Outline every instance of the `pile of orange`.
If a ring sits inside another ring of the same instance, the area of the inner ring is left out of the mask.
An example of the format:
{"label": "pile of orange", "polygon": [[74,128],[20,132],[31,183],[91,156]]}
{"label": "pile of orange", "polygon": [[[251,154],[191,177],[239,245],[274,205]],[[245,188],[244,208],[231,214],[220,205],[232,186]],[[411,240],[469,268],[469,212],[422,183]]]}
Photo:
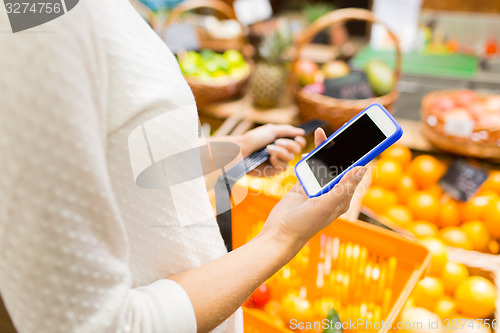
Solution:
{"label": "pile of orange", "polygon": [[484,277],[480,276],[471,276],[467,267],[462,264],[448,260],[447,255],[447,248],[444,242],[437,238],[433,237],[427,237],[421,240],[422,244],[429,249],[431,256],[431,265],[429,276],[425,277],[418,282],[411,296],[406,303],[405,308],[423,308],[434,313],[443,320],[464,319],[483,319],[488,318],[495,312],[495,303],[497,291],[493,283]]}
{"label": "pile of orange", "polygon": [[379,215],[381,219],[395,224],[408,230],[420,238],[427,237],[437,237],[450,246],[466,249],[497,254],[499,250],[500,228],[500,171],[492,171],[486,181],[475,196],[465,203],[455,200],[441,190],[438,181],[446,171],[447,165],[430,155],[422,155],[412,158],[412,152],[406,147],[399,145],[394,145],[382,153],[372,169],[372,184],[363,199],[363,205]]}

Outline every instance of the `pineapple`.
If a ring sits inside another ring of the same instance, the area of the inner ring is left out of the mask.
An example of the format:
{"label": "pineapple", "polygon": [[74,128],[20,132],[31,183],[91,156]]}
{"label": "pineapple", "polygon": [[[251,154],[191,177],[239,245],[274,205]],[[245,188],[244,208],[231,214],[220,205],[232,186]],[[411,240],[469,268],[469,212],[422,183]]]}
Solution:
{"label": "pineapple", "polygon": [[265,37],[259,48],[259,53],[261,60],[256,65],[251,78],[251,90],[253,94],[253,102],[256,107],[269,108],[276,106],[280,99],[285,86],[288,72],[283,63],[282,54],[286,48],[290,46],[292,42],[292,38],[287,26],[286,22],[282,21],[278,23],[277,29]]}

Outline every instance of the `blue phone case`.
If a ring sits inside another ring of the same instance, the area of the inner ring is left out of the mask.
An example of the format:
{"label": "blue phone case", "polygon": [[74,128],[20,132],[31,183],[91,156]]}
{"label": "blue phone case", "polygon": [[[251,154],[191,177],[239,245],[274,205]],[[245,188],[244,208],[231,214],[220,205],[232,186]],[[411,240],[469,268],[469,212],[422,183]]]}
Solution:
{"label": "blue phone case", "polygon": [[[380,154],[398,140],[402,136],[403,132],[400,126],[388,111],[381,105],[377,103],[375,103],[368,106],[340,128],[323,142],[320,146],[317,147],[306,156],[301,159],[295,166],[295,173],[304,190],[309,197],[316,197],[328,192],[336,185],[349,170],[358,166],[364,166]],[[396,126],[396,130],[394,134],[387,138],[373,149],[366,155],[364,156],[358,161],[345,170],[330,183],[317,193],[313,194],[308,193],[300,177],[297,172],[297,166],[310,156],[312,154],[323,147],[328,141],[330,139],[361,116],[368,109],[375,105],[379,106],[382,110]]]}

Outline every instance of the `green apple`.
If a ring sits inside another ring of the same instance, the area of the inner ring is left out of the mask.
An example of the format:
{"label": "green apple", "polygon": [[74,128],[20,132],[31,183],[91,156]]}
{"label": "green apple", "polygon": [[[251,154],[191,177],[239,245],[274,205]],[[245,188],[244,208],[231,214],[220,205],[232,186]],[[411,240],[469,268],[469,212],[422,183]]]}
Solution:
{"label": "green apple", "polygon": [[243,55],[238,51],[233,49],[228,49],[230,50],[226,50],[223,54],[224,58],[231,64],[229,65],[240,65],[240,64],[245,62]]}
{"label": "green apple", "polygon": [[365,66],[365,72],[367,76],[369,82],[374,92],[378,96],[387,95],[393,88],[395,83],[394,76],[394,72],[388,65],[381,61],[376,59],[372,59],[367,62]]}

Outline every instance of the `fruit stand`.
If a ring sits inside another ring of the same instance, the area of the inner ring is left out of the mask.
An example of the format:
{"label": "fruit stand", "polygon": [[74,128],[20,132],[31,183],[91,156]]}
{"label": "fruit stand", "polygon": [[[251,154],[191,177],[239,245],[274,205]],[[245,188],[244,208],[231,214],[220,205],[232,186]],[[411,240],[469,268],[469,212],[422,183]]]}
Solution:
{"label": "fruit stand", "polygon": [[[247,54],[243,49],[207,50],[192,50],[177,54],[180,66],[197,99],[201,122],[208,124],[212,136],[239,135],[261,124],[274,123],[300,125],[303,121],[317,118],[328,121],[331,133],[368,105],[375,102],[383,104],[394,114],[404,133],[402,138],[370,164],[370,177],[365,193],[356,199],[361,207],[353,216],[340,218],[313,238],[296,257],[256,290],[244,305],[245,332],[322,332],[403,330],[409,332],[443,332],[451,329],[460,332],[500,332],[500,228],[500,80],[491,69],[499,58],[498,43],[489,38],[485,45],[485,54],[473,54],[455,39],[440,37],[437,28],[430,37],[429,27],[422,28],[424,38],[422,49],[409,51],[399,31],[368,9],[348,8],[334,10],[327,6],[318,9],[327,11],[294,34],[281,17],[243,29],[245,44],[255,49]],[[270,178],[243,177],[235,186],[247,188],[248,195],[231,210],[233,248],[240,246],[258,234],[271,210],[296,181],[292,163],[287,171]],[[366,38],[352,42],[345,33],[348,20],[378,24],[387,31],[386,41],[393,45],[389,50],[375,50]],[[450,171],[460,162],[484,177],[466,197],[458,197],[452,190],[462,184],[445,184],[448,176],[467,177],[466,173],[455,175]],[[315,45],[318,36],[328,31],[333,45]],[[252,31],[268,30],[257,44],[252,41]],[[340,324],[330,329],[313,325],[324,320]],[[370,326],[342,327],[343,323],[358,320]],[[389,231],[368,223],[371,218],[395,230]],[[375,326],[383,322],[400,323],[402,327]],[[423,321],[427,327],[413,328],[404,325]],[[239,16],[231,13],[227,17],[235,19]],[[304,153],[313,149],[310,143]],[[480,67],[481,62],[491,65]]]}

